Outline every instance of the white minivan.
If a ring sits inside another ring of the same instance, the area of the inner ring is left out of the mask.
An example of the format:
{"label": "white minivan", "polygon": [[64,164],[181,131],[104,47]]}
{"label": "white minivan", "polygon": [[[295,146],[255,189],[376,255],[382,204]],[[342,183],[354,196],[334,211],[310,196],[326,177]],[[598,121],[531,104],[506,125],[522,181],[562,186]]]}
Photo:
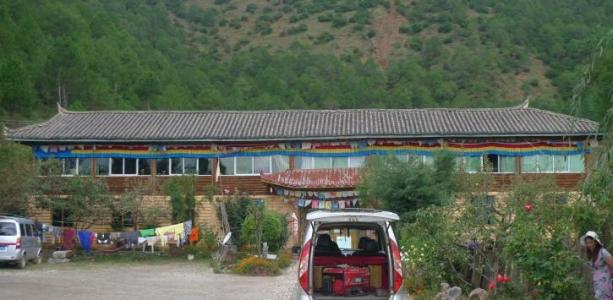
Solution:
{"label": "white minivan", "polygon": [[0,262],[9,262],[16,263],[17,267],[21,269],[25,268],[28,261],[32,261],[37,264],[42,262],[42,252],[41,241],[36,228],[35,224],[32,220],[24,218],[5,216],[0,216]]}
{"label": "white minivan", "polygon": [[398,215],[392,212],[364,209],[345,209],[341,210],[319,210],[308,213],[306,219],[308,223],[299,258],[298,275],[298,300],[355,299],[391,300],[410,299],[403,287],[403,277],[401,257],[398,243],[391,227],[391,223],[399,220]]}

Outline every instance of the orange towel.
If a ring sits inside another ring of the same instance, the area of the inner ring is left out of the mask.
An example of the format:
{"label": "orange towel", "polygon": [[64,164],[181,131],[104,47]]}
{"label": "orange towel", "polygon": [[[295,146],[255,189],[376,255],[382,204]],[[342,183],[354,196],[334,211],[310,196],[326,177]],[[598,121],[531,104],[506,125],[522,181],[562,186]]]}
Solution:
{"label": "orange towel", "polygon": [[197,243],[199,239],[199,232],[198,228],[192,228],[192,229],[189,235],[189,240],[190,244]]}

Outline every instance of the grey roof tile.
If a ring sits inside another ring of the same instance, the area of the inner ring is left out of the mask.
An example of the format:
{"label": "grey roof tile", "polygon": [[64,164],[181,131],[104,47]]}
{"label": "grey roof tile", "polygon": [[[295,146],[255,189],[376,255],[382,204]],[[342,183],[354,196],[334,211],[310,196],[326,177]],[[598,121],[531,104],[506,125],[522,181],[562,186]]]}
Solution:
{"label": "grey roof tile", "polygon": [[545,136],[592,135],[597,133],[598,123],[589,120],[532,108],[515,107],[511,108],[468,109],[401,109],[307,110],[251,111],[102,111],[74,112],[61,109],[59,113],[46,122],[7,131],[8,138],[17,141],[32,141],[60,142],[71,141],[91,142],[122,141],[128,142],[149,141],[236,141],[359,138],[402,137],[525,136]]}

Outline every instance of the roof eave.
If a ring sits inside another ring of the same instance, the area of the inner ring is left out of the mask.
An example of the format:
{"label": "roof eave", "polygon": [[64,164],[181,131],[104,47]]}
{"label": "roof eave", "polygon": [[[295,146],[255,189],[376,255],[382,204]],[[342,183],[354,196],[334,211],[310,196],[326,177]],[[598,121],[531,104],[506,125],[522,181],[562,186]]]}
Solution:
{"label": "roof eave", "polygon": [[383,135],[371,136],[367,135],[353,136],[322,136],[300,137],[273,137],[251,138],[207,138],[187,139],[183,138],[179,139],[91,139],[87,138],[81,139],[70,138],[66,139],[49,139],[19,138],[7,137],[8,140],[25,143],[119,143],[117,142],[130,143],[138,142],[145,143],[183,143],[206,142],[251,142],[274,141],[311,140],[332,140],[345,139],[349,140],[364,139],[399,138],[426,138],[430,139],[443,138],[472,138],[495,137],[589,137],[594,136],[598,137],[603,136],[603,133],[593,133],[520,133],[498,134],[448,134],[408,135]]}

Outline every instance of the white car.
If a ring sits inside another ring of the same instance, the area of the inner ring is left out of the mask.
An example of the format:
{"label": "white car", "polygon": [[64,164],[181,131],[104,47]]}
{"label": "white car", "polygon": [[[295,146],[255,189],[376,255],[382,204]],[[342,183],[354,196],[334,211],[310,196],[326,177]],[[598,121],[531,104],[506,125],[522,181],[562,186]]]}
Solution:
{"label": "white car", "polygon": [[41,249],[42,249],[41,242],[35,227],[35,223],[31,220],[23,218],[6,216],[0,216],[0,262],[9,262],[16,263],[17,267],[21,269],[25,268],[28,261],[32,261],[37,264],[42,262]]}
{"label": "white car", "polygon": [[390,224],[400,219],[397,214],[385,211],[358,209],[345,209],[341,210],[319,210],[308,213],[306,217],[308,223],[299,258],[298,281],[298,300],[351,299],[386,299],[390,300],[409,299],[403,287],[403,276],[400,249]]}

